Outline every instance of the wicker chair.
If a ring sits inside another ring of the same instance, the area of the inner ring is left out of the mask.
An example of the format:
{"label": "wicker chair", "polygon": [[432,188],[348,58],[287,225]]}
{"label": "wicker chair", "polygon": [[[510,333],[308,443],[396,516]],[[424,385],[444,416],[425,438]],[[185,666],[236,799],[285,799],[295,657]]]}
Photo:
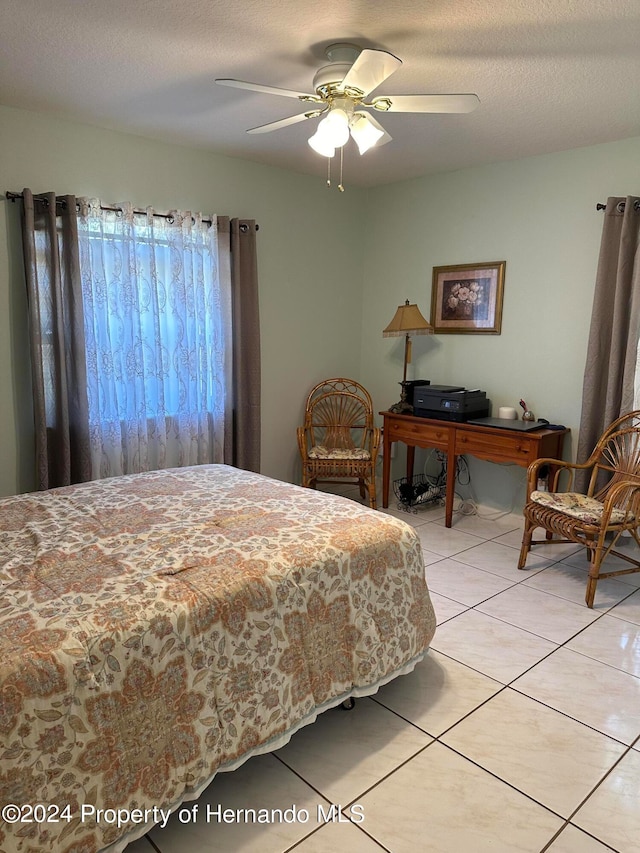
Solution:
{"label": "wicker chair", "polygon": [[359,485],[362,499],[368,491],[370,507],[376,509],[376,463],[380,441],[380,429],[374,426],[372,400],[365,388],[356,381],[344,378],[332,378],[319,383],[309,393],[306,404],[304,426],[297,428],[298,443],[302,461],[302,486],[315,488],[317,483],[338,483],[351,480]]}
{"label": "wicker chair", "polygon": [[[574,464],[552,459],[540,459],[528,466],[527,501],[524,508],[525,526],[518,568],[523,570],[531,545],[550,545],[569,541],[585,546],[588,550],[590,565],[585,598],[588,608],[593,607],[597,583],[600,578],[612,577],[640,571],[640,561],[615,549],[623,533],[629,535],[640,548],[638,529],[640,522],[640,411],[634,411],[619,418],[610,425],[599,440],[589,459],[584,464]],[[581,470],[590,471],[589,482],[586,494],[571,492],[575,473]],[[602,562],[611,555],[630,563],[633,567],[601,572]],[[549,470],[549,492],[537,491],[537,481],[543,466]],[[546,539],[535,541],[531,537],[536,526],[546,530]],[[558,488],[561,480],[566,489]]]}

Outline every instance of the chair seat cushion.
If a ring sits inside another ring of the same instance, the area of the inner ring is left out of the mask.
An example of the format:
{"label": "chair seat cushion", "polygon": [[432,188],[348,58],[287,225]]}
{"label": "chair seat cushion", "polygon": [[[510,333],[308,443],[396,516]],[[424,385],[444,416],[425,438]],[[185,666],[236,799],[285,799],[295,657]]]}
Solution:
{"label": "chair seat cushion", "polygon": [[[579,493],[555,493],[540,491],[533,491],[530,496],[530,500],[538,504],[557,511],[589,524],[599,524],[602,518],[604,507],[602,503],[596,499]],[[627,518],[625,511],[614,508],[610,517],[610,523],[623,523]]]}
{"label": "chair seat cushion", "polygon": [[308,453],[308,457],[312,459],[332,459],[336,460],[340,459],[351,460],[367,460],[371,459],[371,455],[369,451],[364,448],[329,448],[323,445],[318,445],[311,448]]}

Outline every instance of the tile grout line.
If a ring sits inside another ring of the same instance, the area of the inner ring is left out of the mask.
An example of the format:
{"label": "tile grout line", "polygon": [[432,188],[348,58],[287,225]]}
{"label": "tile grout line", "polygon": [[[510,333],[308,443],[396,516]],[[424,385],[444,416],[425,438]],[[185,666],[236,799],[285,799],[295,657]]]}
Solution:
{"label": "tile grout line", "polygon": [[[591,626],[588,625],[576,634],[569,638],[561,644],[558,644],[557,647],[546,654],[539,660],[532,664],[508,682],[506,684],[471,665],[454,657],[450,654],[434,648],[433,650],[442,655],[459,664],[467,667],[471,670],[502,685],[501,689],[497,691],[485,700],[479,705],[471,711],[466,714],[449,727],[446,731],[441,732],[441,734],[435,737],[438,738],[445,734],[461,721],[471,715],[476,710],[481,707],[504,690],[508,688],[513,690],[519,694],[534,701],[543,706],[558,713],[567,718],[576,722],[597,733],[609,738],[625,747],[632,748],[635,743],[637,743],[640,738],[640,734],[636,736],[631,745],[627,744],[619,739],[599,730],[593,726],[579,720],[567,713],[559,710],[537,698],[530,696],[519,689],[515,684],[521,677],[525,675],[541,663],[546,660],[562,648],[584,630]],[[633,674],[612,665],[591,657],[578,651],[571,649],[566,649],[571,652],[580,655],[588,660],[592,660],[617,672],[621,672],[634,678],[639,678]],[[598,621],[605,613],[598,616],[591,624],[591,625]],[[509,623],[503,622],[503,624],[511,625],[511,627],[516,627],[518,626],[513,626]],[[452,619],[457,618],[454,615]],[[494,619],[498,617],[490,617]],[[531,636],[539,636],[534,634]]]}

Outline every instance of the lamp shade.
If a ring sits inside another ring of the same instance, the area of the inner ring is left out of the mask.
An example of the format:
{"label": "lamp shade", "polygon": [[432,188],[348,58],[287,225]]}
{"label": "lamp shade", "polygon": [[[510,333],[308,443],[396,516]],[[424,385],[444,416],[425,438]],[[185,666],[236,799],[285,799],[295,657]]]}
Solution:
{"label": "lamp shade", "polygon": [[334,156],[335,152],[335,148],[329,139],[318,131],[313,136],[309,138],[308,143],[318,154],[330,158]]}
{"label": "lamp shade", "polygon": [[383,331],[383,336],[387,337],[394,336],[429,334],[433,333],[433,328],[428,321],[424,318],[416,304],[410,304],[407,299],[404,305],[399,306],[393,318],[387,327]]}
{"label": "lamp shade", "polygon": [[378,125],[372,121],[370,117],[363,113],[354,113],[350,126],[351,135],[357,145],[361,155],[375,145],[384,135],[384,130]]}
{"label": "lamp shade", "polygon": [[327,116],[319,123],[318,132],[330,141],[334,148],[342,147],[349,140],[349,118],[345,110],[333,107],[329,112]]}

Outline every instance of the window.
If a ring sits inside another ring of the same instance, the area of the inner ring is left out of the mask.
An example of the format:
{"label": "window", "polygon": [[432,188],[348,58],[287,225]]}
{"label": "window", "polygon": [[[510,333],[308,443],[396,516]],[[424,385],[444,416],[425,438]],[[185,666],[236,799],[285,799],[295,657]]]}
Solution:
{"label": "window", "polygon": [[96,201],[82,200],[78,222],[92,462],[101,476],[210,461],[221,461],[229,387],[231,334],[230,285],[220,279],[216,223],[176,212],[169,217],[136,213],[129,204],[117,210],[102,209]]}
{"label": "window", "polygon": [[37,482],[44,489],[106,476],[209,462],[223,462],[258,472],[260,465],[260,341],[255,222],[219,216],[205,221],[200,215],[176,211],[169,215],[135,211],[129,203],[104,207],[99,200],[47,193],[36,196],[27,188],[23,192],[22,233],[29,311]]}

